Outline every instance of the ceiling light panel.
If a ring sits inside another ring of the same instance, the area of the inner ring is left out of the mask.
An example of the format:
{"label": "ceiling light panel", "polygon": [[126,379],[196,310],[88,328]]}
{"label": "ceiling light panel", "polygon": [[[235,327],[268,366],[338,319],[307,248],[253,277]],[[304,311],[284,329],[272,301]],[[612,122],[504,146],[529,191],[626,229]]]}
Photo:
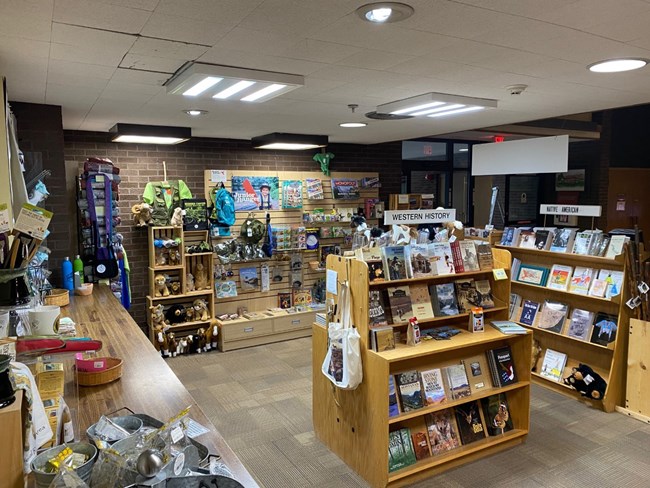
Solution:
{"label": "ceiling light panel", "polygon": [[200,63],[189,62],[177,71],[165,84],[168,94],[191,96],[201,98],[211,98],[215,100],[236,100],[260,103],[276,97],[300,87],[304,85],[304,77],[299,75],[256,70]]}
{"label": "ceiling light panel", "polygon": [[497,100],[470,97],[432,92],[384,104],[377,107],[377,112],[383,114],[414,116],[440,117],[441,116],[475,111],[487,108],[497,108]]}
{"label": "ceiling light panel", "polygon": [[648,64],[648,60],[639,58],[623,58],[619,59],[613,59],[599,62],[589,65],[588,69],[593,72],[602,73],[611,73],[629,71],[639,69],[644,67]]}

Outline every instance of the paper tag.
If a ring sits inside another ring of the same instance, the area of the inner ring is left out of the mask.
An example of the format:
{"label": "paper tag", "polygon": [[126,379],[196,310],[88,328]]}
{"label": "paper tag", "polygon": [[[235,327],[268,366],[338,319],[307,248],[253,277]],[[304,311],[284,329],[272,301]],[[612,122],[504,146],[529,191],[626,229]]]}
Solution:
{"label": "paper tag", "polygon": [[46,236],[47,228],[52,218],[53,213],[39,207],[29,204],[24,204],[17,219],[14,229],[37,239],[43,240]]}
{"label": "paper tag", "polygon": [[179,442],[181,440],[183,436],[183,432],[180,426],[176,426],[171,430],[171,434],[172,442],[175,443]]}
{"label": "paper tag", "polygon": [[104,367],[105,363],[104,361],[94,361],[93,366],[94,364],[94,369],[100,369]]}
{"label": "paper tag", "polygon": [[5,233],[10,231],[9,214],[8,206],[5,202],[4,204],[0,204],[0,233]]}
{"label": "paper tag", "polygon": [[326,291],[336,296],[338,292],[337,287],[337,280],[338,274],[335,270],[328,269],[326,273]]}
{"label": "paper tag", "polygon": [[210,181],[213,183],[223,183],[225,184],[227,180],[227,171],[225,170],[211,170],[210,173]]}
{"label": "paper tag", "polygon": [[495,280],[505,280],[507,279],[507,275],[506,271],[502,268],[496,268],[498,269],[493,269],[493,275]]}

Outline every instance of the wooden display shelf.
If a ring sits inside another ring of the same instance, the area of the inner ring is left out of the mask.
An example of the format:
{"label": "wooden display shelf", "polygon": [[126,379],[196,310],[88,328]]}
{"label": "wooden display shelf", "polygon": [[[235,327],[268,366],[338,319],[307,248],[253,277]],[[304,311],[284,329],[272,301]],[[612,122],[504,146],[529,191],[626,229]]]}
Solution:
{"label": "wooden display shelf", "polygon": [[209,256],[215,254],[211,251],[209,252],[191,253],[185,253],[185,258],[195,257],[202,256]]}
{"label": "wooden display shelf", "polygon": [[407,285],[430,282],[452,282],[456,280],[471,277],[480,276],[488,274],[492,277],[493,271],[492,267],[491,269],[472,271],[467,272],[438,275],[434,275],[423,277],[394,280],[374,281],[368,284],[370,288],[374,288],[384,286],[400,286]]}
{"label": "wooden display shelf", "polygon": [[184,269],[184,265],[180,264],[182,265],[162,266],[152,266],[151,269],[155,271],[163,271],[180,270]]}
{"label": "wooden display shelf", "polygon": [[163,301],[176,299],[188,297],[198,297],[212,295],[213,293],[212,289],[207,289],[205,290],[195,291],[186,293],[181,295],[171,295],[166,297],[162,297],[146,296],[153,301]]}
{"label": "wooden display shelf", "polygon": [[609,309],[618,309],[620,304],[620,295],[616,296],[611,299],[607,299],[588,295],[584,295],[542,286],[516,281],[512,281],[513,287],[521,288],[532,293],[537,293],[541,290],[543,294],[547,293],[571,302],[575,302],[579,301],[586,304],[586,308],[601,307],[605,307]]}
{"label": "wooden display shelf", "polygon": [[572,337],[567,335],[544,329],[538,327],[530,326],[521,322],[517,321],[513,321],[521,326],[531,330],[541,332],[541,333],[553,335],[553,336],[563,338],[567,340],[577,342],[581,344],[585,344],[591,347],[598,348],[613,352],[614,348],[605,346],[588,341],[583,340]]}
{"label": "wooden display shelf", "polygon": [[573,263],[601,269],[621,269],[624,265],[624,254],[619,255],[614,258],[608,258],[596,256],[567,253],[563,253],[534,249],[509,246],[497,245],[497,248],[509,250],[513,255],[530,256],[543,259],[547,261],[553,261],[554,264],[560,261],[565,261],[569,264]]}
{"label": "wooden display shelf", "polygon": [[[469,319],[469,313],[455,314],[457,315],[442,316],[424,319],[418,319],[418,323],[421,329],[424,329],[423,325],[433,324],[438,325],[442,323],[453,322],[458,322],[458,320],[463,318],[467,320]],[[483,310],[484,314],[491,315],[495,313],[500,312],[504,310],[508,310],[508,307],[502,306],[499,306]],[[406,322],[401,324],[389,324],[395,328],[400,327],[404,327],[408,325]]]}

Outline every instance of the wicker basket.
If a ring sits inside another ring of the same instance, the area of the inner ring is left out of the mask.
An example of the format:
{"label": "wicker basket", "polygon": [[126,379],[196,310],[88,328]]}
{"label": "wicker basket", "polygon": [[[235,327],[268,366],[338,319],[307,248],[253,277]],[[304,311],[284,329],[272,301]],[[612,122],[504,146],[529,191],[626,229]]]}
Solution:
{"label": "wicker basket", "polygon": [[93,290],[93,283],[85,283],[78,286],[80,287],[75,288],[75,295],[83,296],[87,296],[92,294]]}
{"label": "wicker basket", "polygon": [[111,357],[106,358],[107,369],[97,372],[85,372],[77,371],[78,384],[81,386],[95,386],[109,383],[120,378],[122,374],[122,359]]}
{"label": "wicker basket", "polygon": [[67,289],[52,289],[44,298],[44,305],[54,305],[58,306],[63,307],[68,305],[70,301],[69,292]]}

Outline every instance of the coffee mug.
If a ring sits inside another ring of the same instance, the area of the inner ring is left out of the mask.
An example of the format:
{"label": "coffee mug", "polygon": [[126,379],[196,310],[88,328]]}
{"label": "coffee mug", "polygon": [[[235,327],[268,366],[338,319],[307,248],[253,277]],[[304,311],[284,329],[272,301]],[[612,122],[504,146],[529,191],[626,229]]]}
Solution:
{"label": "coffee mug", "polygon": [[32,332],[32,335],[54,335],[58,333],[60,313],[60,307],[53,305],[42,305],[28,311],[29,319]]}

